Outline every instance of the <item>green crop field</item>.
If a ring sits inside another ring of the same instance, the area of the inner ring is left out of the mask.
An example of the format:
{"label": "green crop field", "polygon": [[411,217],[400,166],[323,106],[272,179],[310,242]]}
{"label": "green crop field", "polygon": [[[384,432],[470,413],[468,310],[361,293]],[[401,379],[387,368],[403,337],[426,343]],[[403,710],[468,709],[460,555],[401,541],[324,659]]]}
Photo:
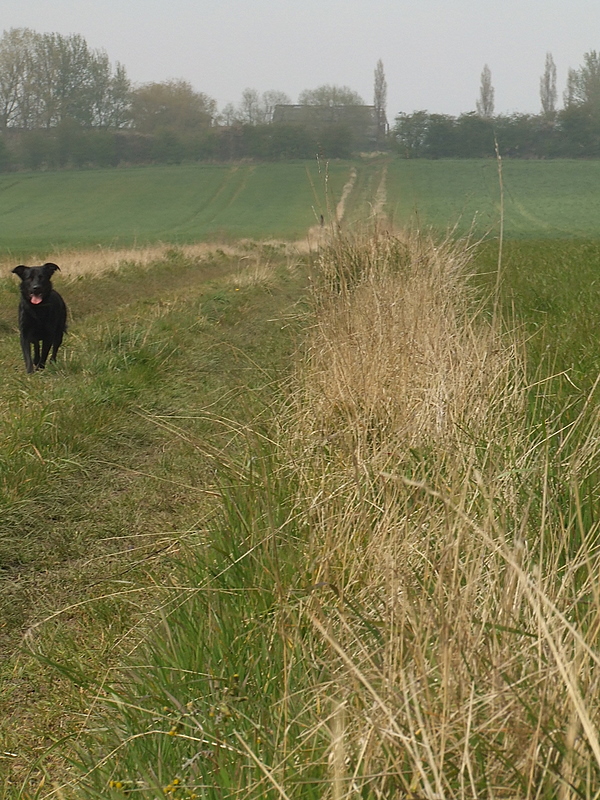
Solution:
{"label": "green crop field", "polygon": [[[498,236],[501,212],[499,164],[494,160],[409,160],[393,158],[380,158],[356,163],[357,175],[355,185],[346,203],[346,220],[358,221],[365,220],[372,214],[380,192],[381,209],[397,228],[432,228],[443,233],[454,229],[459,236],[471,231],[477,236]],[[504,160],[501,168],[504,199],[504,236],[513,239],[597,238],[600,234],[600,162],[565,160],[544,161]]]}
{"label": "green crop field", "polygon": [[[386,213],[397,227],[431,227],[443,231],[454,228],[462,235],[472,229],[478,235],[497,234],[500,216],[499,168],[494,160],[426,161],[382,157],[351,162],[310,162],[215,165],[199,164],[120,169],[11,174],[0,177],[0,251],[16,255],[69,248],[126,247],[162,242],[181,244],[199,241],[231,241],[243,238],[301,239],[322,213],[331,220],[353,168],[357,177],[346,201],[345,218],[350,224],[368,220],[375,210]],[[600,235],[600,162],[564,161],[505,161],[503,165],[505,234],[508,238],[594,238]]]}
{"label": "green crop field", "polygon": [[[398,224],[403,225],[410,221],[440,229],[456,226],[459,233],[465,233],[473,226],[478,236],[488,232],[497,233],[500,215],[500,196],[498,166],[494,160],[405,161],[393,160],[388,171],[387,211]],[[600,161],[532,161],[504,160],[502,164],[504,191],[505,235],[511,238],[556,238],[597,237],[600,233]]]}
{"label": "green crop field", "polygon": [[183,243],[206,240],[259,239],[274,237],[292,239],[301,238],[327,208],[327,194],[339,195],[349,173],[350,165],[342,163],[327,166],[309,162],[284,164],[194,165],[4,175],[0,179],[0,248],[5,251],[24,253],[44,248],[110,246],[119,247],[158,242]]}

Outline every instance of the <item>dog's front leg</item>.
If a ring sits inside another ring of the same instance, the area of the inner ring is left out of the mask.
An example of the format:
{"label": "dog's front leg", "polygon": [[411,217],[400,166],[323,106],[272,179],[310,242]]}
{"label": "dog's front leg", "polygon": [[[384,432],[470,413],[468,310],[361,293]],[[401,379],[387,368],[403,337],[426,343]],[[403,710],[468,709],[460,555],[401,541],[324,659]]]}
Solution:
{"label": "dog's front leg", "polygon": [[21,346],[27,373],[33,373],[34,369],[34,366],[31,355],[31,348],[29,340],[25,336],[21,335],[20,340],[21,342]]}
{"label": "dog's front leg", "polygon": [[52,343],[50,339],[44,339],[42,342],[42,347],[41,358],[38,358],[37,364],[37,368],[41,370],[45,368],[46,363],[50,350]]}

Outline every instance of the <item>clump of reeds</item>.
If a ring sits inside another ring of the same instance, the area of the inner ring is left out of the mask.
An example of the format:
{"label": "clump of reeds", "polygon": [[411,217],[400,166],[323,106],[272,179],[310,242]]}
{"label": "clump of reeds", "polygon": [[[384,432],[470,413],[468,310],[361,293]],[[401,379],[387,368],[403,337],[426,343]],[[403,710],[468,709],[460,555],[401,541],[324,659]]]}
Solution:
{"label": "clump of reeds", "polygon": [[[305,556],[313,598],[298,611],[299,623],[309,622],[324,648],[323,704],[329,697],[334,732],[331,758],[335,796],[482,797],[595,796],[600,786],[600,744],[597,736],[600,614],[598,528],[582,498],[583,486],[592,492],[599,437],[594,420],[583,414],[567,433],[533,416],[535,390],[527,385],[522,344],[485,315],[469,283],[471,254],[468,244],[378,233],[362,239],[339,239],[321,253],[314,282],[315,325],[304,363],[299,368],[290,445],[301,488],[301,503],[310,532]],[[345,752],[344,781],[340,776],[339,752]]]}
{"label": "clump of reeds", "polygon": [[[376,456],[380,466],[421,445],[456,448],[456,439],[475,441],[493,429],[498,413],[516,413],[524,398],[519,389],[523,376],[515,342],[504,339],[482,317],[466,279],[470,260],[469,249],[449,240],[438,244],[419,235],[402,238],[377,233],[363,241],[339,241],[321,254],[314,294],[317,318],[316,329],[301,378],[301,406],[324,440],[345,441],[355,453]],[[385,447],[376,445],[385,438]]]}

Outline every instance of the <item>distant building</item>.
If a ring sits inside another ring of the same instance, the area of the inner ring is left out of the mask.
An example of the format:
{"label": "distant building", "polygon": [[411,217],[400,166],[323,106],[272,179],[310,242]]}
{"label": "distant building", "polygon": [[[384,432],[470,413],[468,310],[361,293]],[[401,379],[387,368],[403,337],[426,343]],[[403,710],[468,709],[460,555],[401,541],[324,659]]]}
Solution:
{"label": "distant building", "polygon": [[302,126],[312,133],[318,134],[334,127],[347,128],[351,132],[353,149],[358,150],[374,150],[381,146],[387,132],[387,121],[378,119],[377,108],[372,105],[342,105],[328,106],[296,104],[292,105],[276,105],[273,114],[272,124],[282,124]]}

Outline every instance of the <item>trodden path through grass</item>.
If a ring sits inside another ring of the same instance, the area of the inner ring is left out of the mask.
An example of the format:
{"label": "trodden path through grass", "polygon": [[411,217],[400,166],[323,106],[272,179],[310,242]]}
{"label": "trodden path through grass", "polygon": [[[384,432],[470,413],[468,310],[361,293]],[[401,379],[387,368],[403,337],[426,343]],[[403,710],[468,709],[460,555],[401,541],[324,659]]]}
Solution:
{"label": "trodden path through grass", "polygon": [[[148,266],[130,264],[97,277],[85,276],[56,282],[71,308],[70,330],[57,367],[29,377],[24,373],[14,324],[17,296],[13,280],[0,283],[1,405],[0,520],[0,798],[35,792],[41,781],[66,781],[68,765],[52,749],[56,742],[75,737],[89,710],[86,688],[90,675],[97,676],[145,634],[147,613],[161,603],[161,586],[168,584],[178,550],[191,537],[200,542],[214,503],[214,459],[237,448],[243,427],[263,413],[291,361],[297,320],[301,318],[306,266],[285,247],[248,245],[234,255],[221,251],[199,257],[175,250]],[[71,674],[69,681],[51,665],[56,661]],[[185,417],[185,435],[178,424]]]}

